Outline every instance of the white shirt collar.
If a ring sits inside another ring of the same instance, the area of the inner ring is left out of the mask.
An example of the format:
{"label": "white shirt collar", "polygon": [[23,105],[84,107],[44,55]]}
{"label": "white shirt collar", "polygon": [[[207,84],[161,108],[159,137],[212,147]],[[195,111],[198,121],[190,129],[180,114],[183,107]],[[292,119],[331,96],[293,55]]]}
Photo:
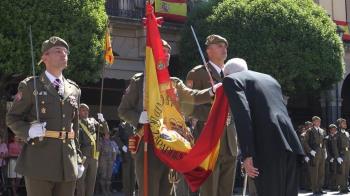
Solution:
{"label": "white shirt collar", "polygon": [[215,64],[211,61],[209,61],[210,65],[211,63],[215,69],[220,76],[220,73],[222,70],[219,66]]}
{"label": "white shirt collar", "polygon": [[[55,79],[58,79],[46,70],[45,71],[45,75],[47,76],[51,83],[53,83]],[[63,75],[62,74],[57,78],[61,80],[62,83],[63,81]]]}

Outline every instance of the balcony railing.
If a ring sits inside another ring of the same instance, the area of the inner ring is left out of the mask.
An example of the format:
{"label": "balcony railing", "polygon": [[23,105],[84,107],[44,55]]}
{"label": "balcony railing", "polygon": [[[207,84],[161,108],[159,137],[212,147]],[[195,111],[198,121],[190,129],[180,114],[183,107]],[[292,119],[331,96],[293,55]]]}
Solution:
{"label": "balcony railing", "polygon": [[113,16],[129,18],[140,19],[144,17],[145,13],[145,4],[146,0],[107,0],[106,3],[106,10],[108,15]]}

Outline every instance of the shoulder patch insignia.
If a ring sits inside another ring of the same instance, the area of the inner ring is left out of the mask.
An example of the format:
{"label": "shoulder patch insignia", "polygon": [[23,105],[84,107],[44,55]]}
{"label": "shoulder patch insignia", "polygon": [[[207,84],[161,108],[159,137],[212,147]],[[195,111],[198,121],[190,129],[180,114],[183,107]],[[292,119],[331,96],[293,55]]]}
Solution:
{"label": "shoulder patch insignia", "polygon": [[14,101],[17,102],[21,100],[23,95],[24,94],[20,91],[18,91],[14,98]]}
{"label": "shoulder patch insignia", "polygon": [[192,88],[193,86],[193,80],[187,80],[186,83],[187,87]]}

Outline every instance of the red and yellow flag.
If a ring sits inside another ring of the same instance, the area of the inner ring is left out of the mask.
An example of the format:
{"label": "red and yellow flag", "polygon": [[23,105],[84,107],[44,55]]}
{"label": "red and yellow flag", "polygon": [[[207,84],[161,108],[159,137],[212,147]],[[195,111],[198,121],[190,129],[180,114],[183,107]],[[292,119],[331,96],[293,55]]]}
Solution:
{"label": "red and yellow flag", "polygon": [[108,65],[112,65],[114,61],[114,57],[112,48],[111,43],[109,29],[107,26],[105,37],[105,51],[104,58],[106,62]]}
{"label": "red and yellow flag", "polygon": [[187,18],[187,0],[155,0],[155,12],[157,16],[164,17],[164,18],[166,21],[185,22],[185,21]]}
{"label": "red and yellow flag", "polygon": [[166,64],[160,34],[158,28],[158,22],[153,12],[153,7],[147,3],[146,10],[146,18],[145,23],[147,30],[145,74],[145,88],[144,107],[147,111],[150,124],[150,136],[152,145],[156,154],[165,164],[179,172],[183,173],[190,187],[193,191],[198,189],[201,184],[205,181],[214,168],[218,156],[220,140],[226,121],[228,109],[228,104],[225,98],[222,88],[217,90],[216,97],[207,122],[202,132],[194,146],[189,135],[191,134],[185,123],[184,117],[178,110],[174,91]]}
{"label": "red and yellow flag", "polygon": [[335,22],[338,27],[339,27],[344,31],[342,39],[345,41],[350,41],[350,35],[349,24],[345,21],[336,21],[335,19],[334,23]]}

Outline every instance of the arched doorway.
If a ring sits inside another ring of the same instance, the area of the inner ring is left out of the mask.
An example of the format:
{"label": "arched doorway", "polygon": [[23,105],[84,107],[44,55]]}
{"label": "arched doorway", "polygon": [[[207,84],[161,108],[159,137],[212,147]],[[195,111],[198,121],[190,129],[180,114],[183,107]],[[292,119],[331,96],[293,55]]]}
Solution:
{"label": "arched doorway", "polygon": [[342,100],[341,113],[342,114],[341,116],[347,120],[349,123],[350,117],[350,74],[348,74],[344,80],[343,83],[341,90],[341,96]]}

